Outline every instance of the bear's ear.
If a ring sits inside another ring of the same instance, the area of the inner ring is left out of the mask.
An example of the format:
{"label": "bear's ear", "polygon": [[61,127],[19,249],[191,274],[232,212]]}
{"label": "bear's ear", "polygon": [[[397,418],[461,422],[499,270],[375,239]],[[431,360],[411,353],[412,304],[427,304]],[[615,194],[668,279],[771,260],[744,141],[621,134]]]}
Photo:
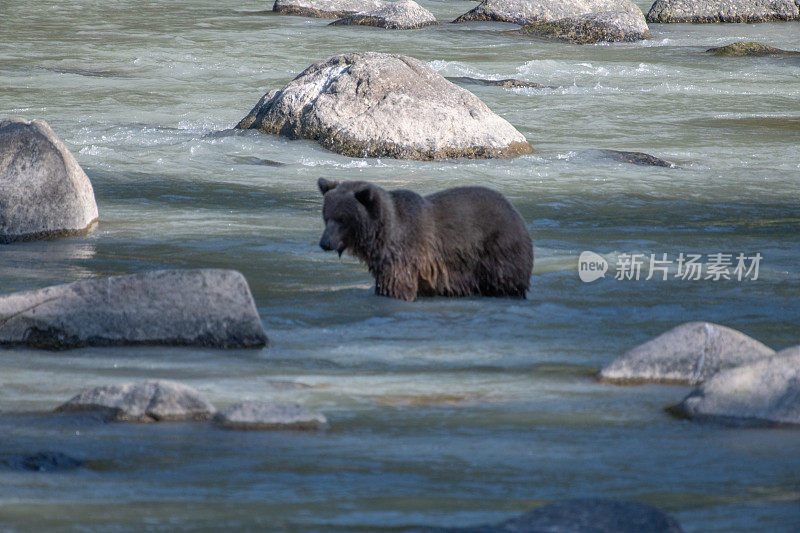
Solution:
{"label": "bear's ear", "polygon": [[324,178],[319,178],[317,183],[320,191],[324,195],[329,191],[337,187],[338,182],[334,181],[330,181]]}
{"label": "bear's ear", "polygon": [[372,185],[368,184],[362,188],[355,191],[354,196],[360,203],[364,205],[368,212],[372,216],[376,216],[378,211],[380,202],[377,190]]}

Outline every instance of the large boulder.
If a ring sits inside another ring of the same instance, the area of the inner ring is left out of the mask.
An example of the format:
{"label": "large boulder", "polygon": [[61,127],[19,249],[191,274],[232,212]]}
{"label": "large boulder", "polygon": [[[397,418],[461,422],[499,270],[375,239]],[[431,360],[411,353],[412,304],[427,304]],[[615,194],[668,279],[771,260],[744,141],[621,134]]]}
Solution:
{"label": "large boulder", "polygon": [[297,404],[256,402],[251,401],[238,403],[219,413],[214,418],[215,424],[225,429],[246,430],[321,430],[328,428],[327,418],[320,413],[313,412]]}
{"label": "large boulder", "polygon": [[67,349],[85,346],[140,344],[186,345],[220,348],[244,348],[265,346],[268,341],[245,278],[239,272],[228,270],[205,269],[201,270],[169,270],[83,281],[0,296],[0,345],[25,345],[49,349]]}
{"label": "large boulder", "polygon": [[11,118],[0,120],[0,244],[24,240],[47,238],[85,233],[98,220],[98,211],[92,186],[89,179],[72,155],[45,121]]}
{"label": "large boulder", "polygon": [[706,52],[721,57],[753,57],[776,56],[783,56],[800,55],[800,52],[780,49],[757,42],[741,41],[724,46],[707,49]]}
{"label": "large boulder", "polygon": [[330,25],[359,25],[379,27],[389,29],[417,29],[427,26],[439,24],[434,15],[429,11],[412,0],[399,0],[397,1],[387,2],[379,8],[347,15],[331,23]]}
{"label": "large boulder", "polygon": [[723,369],[734,367],[774,355],[775,351],[756,340],[738,331],[719,325],[706,322],[690,322],[678,326],[651,340],[630,350],[613,361],[601,370],[599,377],[602,381],[625,383],[650,382],[677,383],[696,385]]}
{"label": "large boulder", "polygon": [[276,0],[273,6],[273,11],[277,13],[310,17],[325,18],[339,18],[351,14],[374,10],[379,8],[385,4],[385,0]]}
{"label": "large boulder", "polygon": [[521,34],[535,37],[566,42],[574,44],[592,44],[600,42],[631,42],[645,39],[651,36],[650,32],[639,9],[634,6],[635,10],[602,11],[551,21],[537,22],[526,26],[520,30]]}
{"label": "large boulder", "polygon": [[195,389],[177,382],[164,380],[155,380],[117,385],[103,386],[85,390],[57,408],[56,413],[87,413],[99,417],[105,421],[126,422],[200,421],[211,419],[216,409]]}
{"label": "large boulder", "polygon": [[800,20],[800,4],[795,0],[656,0],[651,7],[646,17],[647,22],[654,23],[749,23]]}
{"label": "large boulder", "polygon": [[700,387],[688,395],[680,404],[669,409],[673,414],[699,420],[707,420],[738,425],[777,425],[800,426],[800,345],[779,352],[772,357],[749,364],[719,372]]}
{"label": "large boulder", "polygon": [[676,520],[657,508],[636,502],[599,499],[571,499],[557,502],[541,507],[523,515],[498,524],[451,530],[460,533],[544,533],[548,532],[571,533],[679,533],[683,531]]}
{"label": "large boulder", "polygon": [[352,157],[388,157],[423,160],[464,157],[470,158],[513,157],[532,152],[532,147],[518,131],[505,120],[495,114],[473,94],[451,83],[419,60],[401,55],[378,53],[354,53],[335,57],[313,64],[282,89],[262,98],[254,109],[236,127],[241,129],[252,128],[265,133],[282,135],[294,139],[314,139],[327,149]]}

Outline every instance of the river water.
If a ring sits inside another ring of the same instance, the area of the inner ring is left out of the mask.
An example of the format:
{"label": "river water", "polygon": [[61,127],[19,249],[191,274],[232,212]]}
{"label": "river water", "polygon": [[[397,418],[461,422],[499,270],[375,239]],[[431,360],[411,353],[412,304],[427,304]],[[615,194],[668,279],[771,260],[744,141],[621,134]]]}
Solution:
{"label": "river water", "polygon": [[[686,320],[709,320],[739,329],[776,349],[800,343],[800,162],[800,60],[791,58],[714,58],[702,51],[743,39],[800,50],[800,24],[652,25],[653,38],[641,43],[587,46],[532,41],[498,33],[514,26],[488,23],[452,24],[411,32],[328,26],[325,20],[272,15],[266,1],[141,2],[3,0],[0,4],[0,115],[47,119],[93,181],[100,213],[99,227],[85,237],[0,247],[0,293],[78,280],[164,268],[233,267],[246,275],[273,346],[265,350],[225,351],[147,347],[83,349],[57,353],[23,349],[0,350],[0,456],[50,449],[89,461],[89,467],[52,475],[0,470],[0,530],[140,531],[254,529],[277,531],[398,530],[414,526],[462,526],[498,521],[559,498],[607,497],[652,503],[675,515],[687,531],[792,531],[800,519],[800,432],[782,429],[734,429],[675,420],[663,411],[690,391],[680,386],[609,386],[593,381],[594,372],[625,350]],[[342,157],[312,143],[230,130],[270,88],[279,88],[314,61],[349,51],[391,51],[421,58],[446,77],[521,78],[553,88],[527,90],[463,84],[525,135],[537,152],[514,160],[420,162]],[[481,183],[503,192],[524,217],[535,244],[536,263],[528,300],[434,298],[408,303],[374,296],[370,274],[356,261],[320,251],[321,203],[317,178],[367,180],[426,193],[457,185]],[[238,433],[197,424],[101,425],[46,414],[85,387],[149,378],[176,379],[202,390],[219,408],[241,400],[290,400],[326,413],[333,427],[328,433]],[[703,280],[615,280],[614,258],[624,254],[762,254],[757,280]],[[638,166],[601,158],[589,149],[644,151],[675,163],[676,168]],[[589,249],[613,262],[605,278],[584,284],[577,273],[578,254]],[[461,0],[420,2],[442,20],[451,20],[475,4]]]}

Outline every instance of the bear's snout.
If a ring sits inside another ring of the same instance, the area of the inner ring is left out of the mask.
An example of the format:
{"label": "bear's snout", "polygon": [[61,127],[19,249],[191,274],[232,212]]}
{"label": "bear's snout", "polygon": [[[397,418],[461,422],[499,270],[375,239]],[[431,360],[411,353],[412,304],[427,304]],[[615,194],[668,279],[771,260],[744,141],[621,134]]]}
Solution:
{"label": "bear's snout", "polygon": [[324,234],[321,239],[319,243],[319,246],[325,251],[329,251],[333,250],[333,247],[332,247],[328,238],[326,234]]}

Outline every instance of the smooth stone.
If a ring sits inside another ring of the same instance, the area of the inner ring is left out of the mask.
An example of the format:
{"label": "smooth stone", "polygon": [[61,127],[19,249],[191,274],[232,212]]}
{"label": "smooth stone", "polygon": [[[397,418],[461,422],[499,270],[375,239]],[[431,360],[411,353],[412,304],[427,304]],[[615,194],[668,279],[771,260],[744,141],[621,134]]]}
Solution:
{"label": "smooth stone", "polygon": [[98,219],[98,211],[91,182],[70,152],[44,120],[28,120],[21,118],[0,119],[0,244],[21,241],[52,238],[86,233]]}
{"label": "smooth stone", "polygon": [[550,22],[562,19],[579,17],[587,14],[607,12],[627,12],[640,16],[641,20],[638,24],[640,30],[646,30],[647,26],[641,11],[631,0],[486,0],[470,11],[454,20],[456,23],[472,21],[491,21],[506,22],[525,25],[541,22]]}
{"label": "smooth stone", "polygon": [[313,64],[282,89],[264,96],[250,113],[236,127],[241,129],[250,128],[269,134],[279,134],[292,139],[313,139],[329,150],[351,157],[386,157],[423,160],[464,157],[470,158],[514,157],[533,152],[532,147],[512,125],[494,113],[472,93],[450,82],[419,60],[402,55],[378,53],[356,53],[337,56]]}
{"label": "smooth stone", "polygon": [[386,3],[384,0],[276,0],[273,6],[273,11],[277,13],[310,17],[323,18],[339,18],[348,15],[368,11],[376,10]]}
{"label": "smooth stone", "polygon": [[214,418],[214,423],[223,429],[242,430],[320,430],[327,429],[328,424],[326,417],[319,413],[313,412],[297,404],[256,402],[251,401],[238,403],[225,410],[218,413]]}
{"label": "smooth stone", "polygon": [[781,351],[771,357],[745,365],[721,371],[713,376],[700,387],[692,392],[678,405],[668,409],[672,414],[701,421],[709,421],[731,425],[764,426],[800,426],[800,346],[795,346]]}
{"label": "smooth stone", "polygon": [[646,16],[647,23],[751,23],[800,20],[800,5],[794,0],[656,0],[651,7]]}
{"label": "smooth stone", "polygon": [[535,83],[514,79],[501,79],[497,80],[468,77],[447,77],[448,80],[455,83],[465,83],[481,85],[498,86],[509,88],[533,88],[537,89],[550,88],[554,88]]}
{"label": "smooth stone", "polygon": [[15,470],[19,470],[39,472],[53,472],[73,470],[84,465],[83,461],[68,456],[60,452],[54,452],[44,451],[31,455],[23,455],[13,456],[0,461],[5,467]]}
{"label": "smooth stone", "polygon": [[520,516],[498,524],[450,530],[454,533],[639,533],[679,533],[683,531],[679,523],[672,517],[655,507],[635,502],[598,499],[570,499],[556,502],[539,508]]}
{"label": "smooth stone", "polygon": [[132,275],[89,280],[0,296],[0,345],[22,345],[55,350],[91,346],[129,345],[134,344],[196,346],[219,348],[248,348],[266,346],[268,341],[247,282],[239,272],[229,270],[203,269],[199,270],[165,270]]}
{"label": "smooth stone", "polygon": [[435,15],[412,0],[400,0],[386,3],[379,8],[345,16],[331,23],[330,25],[360,25],[378,27],[389,29],[415,29],[438,24]]}
{"label": "smooth stone", "polygon": [[593,149],[584,152],[586,155],[609,159],[619,162],[644,166],[653,166],[671,168],[676,168],[674,164],[646,153],[640,152],[634,152],[605,149]]}
{"label": "smooth stone", "polygon": [[800,55],[799,51],[789,51],[769,46],[762,43],[754,42],[741,41],[720,47],[711,48],[705,51],[716,56],[729,57],[756,57],[790,55]]}
{"label": "smooth stone", "polygon": [[599,372],[600,381],[619,383],[641,383],[645,382],[676,383],[695,385],[707,379],[721,370],[738,366],[774,355],[774,351],[758,341],[736,330],[723,326],[706,322],[690,322],[678,326],[647,342],[632,349],[616,359]]}
{"label": "smooth stone", "polygon": [[628,11],[604,11],[550,21],[538,22],[525,26],[519,31],[522,35],[538,37],[542,39],[555,40],[575,44],[594,44],[600,42],[631,42],[645,39],[651,36],[640,11],[636,13]]}
{"label": "smooth stone", "polygon": [[98,416],[105,421],[122,422],[135,422],[196,421],[208,420],[216,411],[212,404],[193,388],[177,382],[164,380],[158,380],[97,387],[82,392],[57,408],[56,413],[86,413]]}

